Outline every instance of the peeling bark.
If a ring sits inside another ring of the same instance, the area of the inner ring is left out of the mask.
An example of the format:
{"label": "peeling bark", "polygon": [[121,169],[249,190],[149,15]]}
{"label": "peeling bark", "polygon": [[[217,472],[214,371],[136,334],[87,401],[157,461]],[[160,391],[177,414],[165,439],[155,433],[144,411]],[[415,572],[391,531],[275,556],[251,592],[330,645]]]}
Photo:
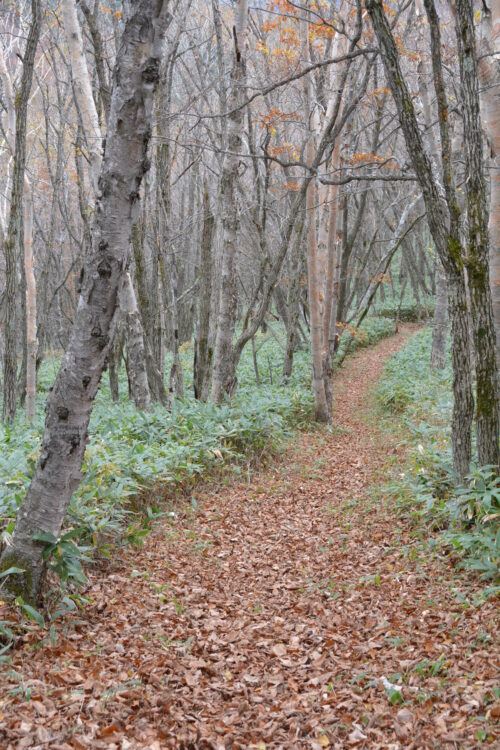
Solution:
{"label": "peeling bark", "polygon": [[11,545],[5,549],[0,562],[0,570],[15,565],[26,572],[8,577],[10,591],[21,594],[26,601],[35,602],[39,597],[43,575],[42,544],[32,538],[38,532],[47,532],[58,538],[71,495],[78,486],[93,403],[111,346],[117,319],[119,290],[124,280],[131,231],[138,207],[138,190],[144,174],[149,168],[148,148],[151,132],[154,93],[158,80],[164,32],[170,18],[166,0],[134,0],[125,25],[114,71],[112,97],[106,147],[99,180],[93,229],[92,247],[85,259],[82,287],[70,341],[52,390],[47,400],[45,428],[40,456],[29,489],[19,510]]}

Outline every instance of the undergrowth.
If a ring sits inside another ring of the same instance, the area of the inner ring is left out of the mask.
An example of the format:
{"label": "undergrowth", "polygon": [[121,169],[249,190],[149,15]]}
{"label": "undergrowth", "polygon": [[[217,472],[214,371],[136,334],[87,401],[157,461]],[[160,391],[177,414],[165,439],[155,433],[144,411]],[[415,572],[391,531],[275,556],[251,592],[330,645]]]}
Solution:
{"label": "undergrowth", "polygon": [[[85,455],[81,484],[71,500],[61,539],[43,539],[51,567],[61,581],[74,583],[82,580],[81,562],[88,562],[89,553],[109,554],[110,546],[117,542],[140,543],[149,530],[153,519],[162,512],[161,501],[181,487],[189,487],[195,480],[228,467],[237,473],[242,463],[273,452],[297,429],[303,428],[312,422],[313,406],[310,357],[305,348],[296,352],[291,380],[284,386],[280,378],[285,346],[284,330],[270,325],[267,332],[256,337],[258,384],[250,346],[244,351],[238,371],[238,390],[234,399],[220,407],[195,400],[192,394],[192,345],[183,345],[181,355],[184,372],[186,397],[176,402],[171,412],[156,404],[150,413],[137,412],[129,399],[125,371],[121,372],[119,404],[111,403],[107,376],[103,380],[96,401],[89,430],[90,438]],[[27,426],[21,412],[13,426],[0,425],[0,521],[4,544],[13,530],[16,513],[28,487],[39,453],[43,428],[44,400],[56,374],[58,362],[55,358],[45,360],[40,376],[36,421]],[[392,323],[368,318],[363,330],[356,338],[354,348],[375,342],[392,332]]]}
{"label": "undergrowth", "polygon": [[438,543],[458,556],[460,566],[478,572],[487,587],[485,593],[496,594],[500,592],[500,480],[490,467],[473,467],[464,482],[460,482],[452,467],[449,428],[452,405],[452,375],[450,363],[443,371],[433,370],[429,366],[432,335],[431,329],[425,329],[412,337],[404,349],[394,355],[388,363],[377,391],[378,401],[384,412],[397,419],[399,428],[404,427],[405,435],[412,445],[411,464],[386,489],[406,512],[416,514],[419,520],[438,533]]}

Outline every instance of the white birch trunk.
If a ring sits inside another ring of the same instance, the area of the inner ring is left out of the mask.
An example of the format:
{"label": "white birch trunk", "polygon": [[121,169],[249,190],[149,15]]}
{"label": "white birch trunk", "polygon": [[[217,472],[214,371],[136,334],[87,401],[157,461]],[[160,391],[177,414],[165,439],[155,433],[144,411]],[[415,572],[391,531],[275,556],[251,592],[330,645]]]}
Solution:
{"label": "white birch trunk", "polygon": [[8,587],[30,602],[38,600],[43,574],[43,544],[33,538],[42,531],[58,538],[71,496],[78,486],[88,435],[88,427],[94,400],[112,343],[118,312],[118,294],[124,279],[131,232],[138,208],[138,188],[150,164],[147,151],[151,134],[154,93],[158,80],[164,33],[170,17],[167,0],[135,0],[124,29],[115,67],[106,149],[102,165],[93,226],[93,244],[85,259],[82,287],[69,345],[47,402],[45,428],[40,455],[29,489],[19,510],[11,544],[4,550],[0,563],[1,570],[16,566],[25,572],[8,577]]}
{"label": "white birch trunk", "polygon": [[61,5],[63,23],[70,59],[74,94],[87,144],[91,176],[94,192],[97,190],[102,158],[102,136],[100,128],[98,115],[93,96],[85,55],[82,37],[75,0],[63,0]]}

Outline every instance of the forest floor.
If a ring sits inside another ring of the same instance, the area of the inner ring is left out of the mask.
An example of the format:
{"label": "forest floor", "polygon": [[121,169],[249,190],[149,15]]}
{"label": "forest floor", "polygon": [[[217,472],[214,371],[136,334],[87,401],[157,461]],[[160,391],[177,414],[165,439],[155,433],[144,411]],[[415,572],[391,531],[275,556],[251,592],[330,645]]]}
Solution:
{"label": "forest floor", "polygon": [[104,571],[90,573],[89,606],[57,622],[57,642],[40,641],[40,631],[35,625],[15,650],[0,682],[0,746],[7,749],[35,747],[58,749],[264,748],[475,748],[500,743],[498,600],[475,605],[478,580],[456,569],[449,558],[428,548],[425,529],[399,515],[379,487],[407,460],[401,434],[381,426],[373,392],[387,359],[403,345],[411,330],[351,356],[336,378],[335,428],[299,434],[282,455],[254,474],[228,486],[206,486],[196,494],[197,503],[178,505],[175,516],[157,525],[142,548],[120,551]]}

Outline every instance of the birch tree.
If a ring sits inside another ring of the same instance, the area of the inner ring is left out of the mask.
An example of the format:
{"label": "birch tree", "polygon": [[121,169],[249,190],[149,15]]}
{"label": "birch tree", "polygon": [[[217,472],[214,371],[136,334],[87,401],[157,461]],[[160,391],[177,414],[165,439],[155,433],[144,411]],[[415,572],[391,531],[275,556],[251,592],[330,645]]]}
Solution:
{"label": "birch tree", "polygon": [[165,30],[170,18],[167,0],[132,0],[116,59],[105,151],[99,179],[92,233],[92,246],[84,261],[83,281],[69,345],[47,402],[45,427],[41,451],[29,489],[19,511],[11,543],[4,551],[0,563],[2,570],[14,567],[25,571],[9,577],[10,588],[32,602],[38,598],[43,577],[43,538],[58,538],[71,495],[78,485],[93,403],[112,342],[118,314],[118,295],[124,281],[132,226],[139,208],[138,191],[143,176],[149,168],[148,147],[151,134],[154,94],[158,79]]}

